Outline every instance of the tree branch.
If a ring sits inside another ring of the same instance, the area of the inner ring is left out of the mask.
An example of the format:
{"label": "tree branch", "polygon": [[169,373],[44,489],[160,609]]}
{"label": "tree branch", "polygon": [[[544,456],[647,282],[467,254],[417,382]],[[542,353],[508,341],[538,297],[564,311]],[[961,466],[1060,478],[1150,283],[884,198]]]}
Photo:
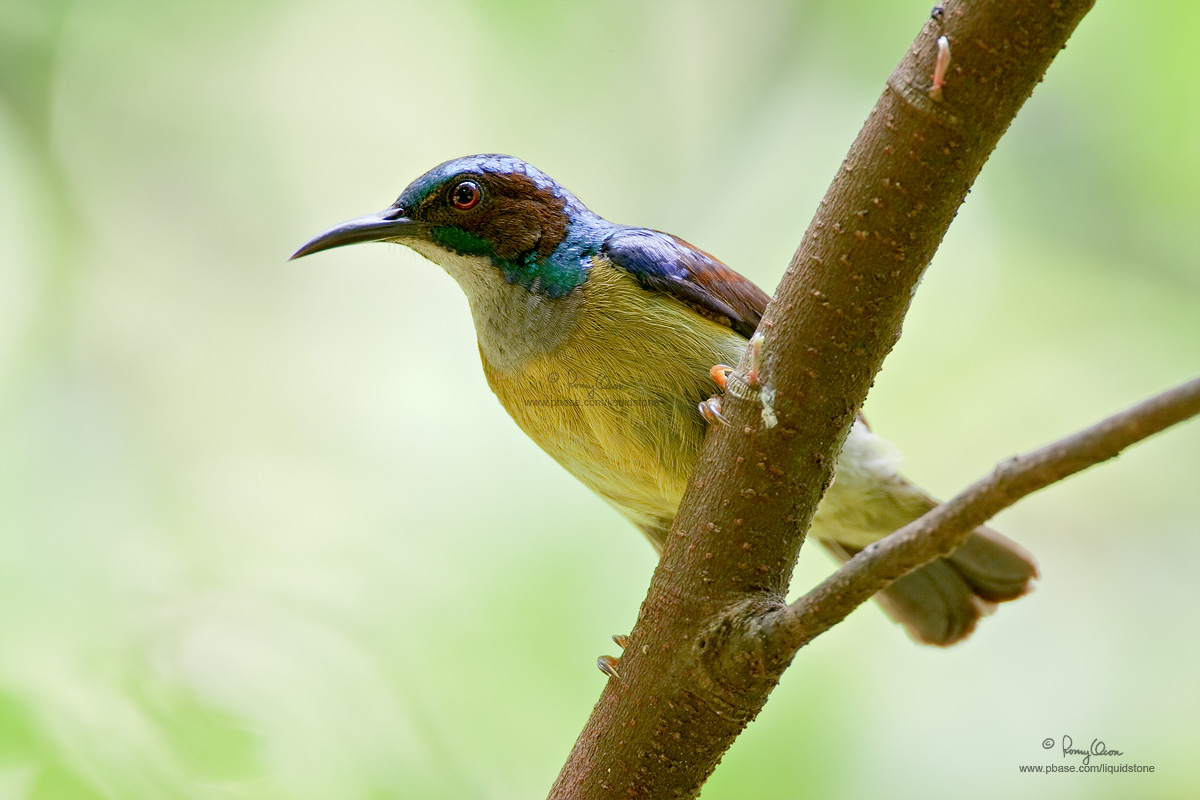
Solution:
{"label": "tree branch", "polygon": [[900,576],[956,549],[976,527],[1027,495],[1117,455],[1128,446],[1200,413],[1200,377],[1153,397],[1070,436],[1022,456],[1015,456],[999,464],[991,474],[971,485],[959,495],[859,553],[806,595],[763,621],[764,635],[769,638],[770,657],[786,664],[798,649],[845,618],[850,612]]}
{"label": "tree branch", "polygon": [[[808,525],[832,474],[837,452],[883,360],[896,341],[916,285],[988,155],[1094,0],[949,0],[921,32],[893,74],[820,205],[758,330],[764,396],[736,392],[747,358],[733,375],[723,411],[734,425],[710,430],[691,486],[682,503],[623,655],[552,790],[551,798],[694,797],[733,740],[762,707],[786,665],[762,623],[777,617]],[[939,36],[946,36],[953,57],[938,99],[931,96]]]}

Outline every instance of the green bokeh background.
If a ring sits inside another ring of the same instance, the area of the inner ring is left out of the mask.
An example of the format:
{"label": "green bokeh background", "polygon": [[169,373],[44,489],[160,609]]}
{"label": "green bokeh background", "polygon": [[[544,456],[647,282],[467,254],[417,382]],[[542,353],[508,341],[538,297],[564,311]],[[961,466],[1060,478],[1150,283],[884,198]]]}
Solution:
{"label": "green bokeh background", "polygon": [[[439,161],[471,152],[508,151],[537,164],[610,219],[670,230],[715,253],[768,288],[774,287],[843,154],[932,2],[145,2],[0,0],[0,648],[0,797],[57,800],[511,798],[544,796],[603,686],[593,661],[631,626],[656,559],[642,537],[529,443],[491,397],[480,372],[467,306],[451,279],[401,247],[359,246],[287,264],[295,247],[329,224],[386,206],[410,180]],[[1038,554],[1045,575],[1037,592],[986,621],[972,640],[947,652],[920,648],[869,606],[804,650],[760,717],[729,751],[702,798],[1195,798],[1200,792],[1200,430],[1193,422],[1005,512],[994,524]],[[1200,371],[1200,4],[1109,0],[1086,19],[990,160],[929,271],[866,408],[875,427],[907,453],[907,474],[946,497],[1008,455],[1043,444]],[[1017,765],[1065,763],[1041,741],[1067,734],[1078,743],[1100,738],[1154,775],[1025,775]],[[818,551],[804,552],[795,585],[809,587],[832,567]]]}

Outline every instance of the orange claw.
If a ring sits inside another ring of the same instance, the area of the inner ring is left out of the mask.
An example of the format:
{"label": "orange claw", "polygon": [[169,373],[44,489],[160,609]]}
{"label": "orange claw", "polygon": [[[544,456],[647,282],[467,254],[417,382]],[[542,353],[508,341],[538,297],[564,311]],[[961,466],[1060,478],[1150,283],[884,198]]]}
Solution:
{"label": "orange claw", "polygon": [[727,378],[728,374],[732,372],[733,368],[723,364],[718,364],[711,367],[709,374],[717,384],[721,391],[725,391]]}
{"label": "orange claw", "polygon": [[612,635],[612,639],[622,650],[626,649],[629,641],[628,636],[619,634]]}

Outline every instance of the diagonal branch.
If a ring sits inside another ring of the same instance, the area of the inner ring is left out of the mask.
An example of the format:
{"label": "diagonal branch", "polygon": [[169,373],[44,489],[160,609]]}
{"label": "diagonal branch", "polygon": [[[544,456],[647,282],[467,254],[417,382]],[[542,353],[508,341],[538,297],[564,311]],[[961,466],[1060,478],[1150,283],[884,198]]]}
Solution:
{"label": "diagonal branch", "polygon": [[796,650],[846,617],[852,611],[898,577],[956,549],[977,526],[1029,494],[1115,456],[1129,446],[1200,413],[1200,378],[1196,378],[1114,415],[1086,429],[1027,454],[1011,458],[999,464],[994,471],[947,502],[859,553],[814,589],[764,622],[772,658],[784,663],[791,660]]}
{"label": "diagonal branch", "polygon": [[[774,650],[762,624],[779,612],[810,520],[833,473],[835,458],[883,360],[897,340],[915,288],[983,164],[1094,0],[946,0],[924,27],[894,71],[815,214],[758,329],[762,397],[727,393],[724,412],[734,425],[711,430],[622,657],[549,795],[553,798],[694,797],[738,734],[761,709],[787,664]],[[948,70],[936,66],[947,44],[953,54]]]}

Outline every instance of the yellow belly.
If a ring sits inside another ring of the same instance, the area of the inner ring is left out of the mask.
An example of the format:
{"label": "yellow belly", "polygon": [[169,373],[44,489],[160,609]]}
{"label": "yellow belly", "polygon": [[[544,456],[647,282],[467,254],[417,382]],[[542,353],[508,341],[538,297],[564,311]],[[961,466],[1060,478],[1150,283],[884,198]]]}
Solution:
{"label": "yellow belly", "polygon": [[706,428],[696,405],[718,391],[707,371],[715,363],[736,363],[747,341],[728,328],[705,319],[668,297],[645,293],[625,272],[598,262],[593,267],[576,325],[564,343],[551,353],[537,356],[518,367],[500,370],[482,358],[488,382],[502,404],[526,434],[582,482],[618,508],[659,545],[674,516],[699,452]]}

